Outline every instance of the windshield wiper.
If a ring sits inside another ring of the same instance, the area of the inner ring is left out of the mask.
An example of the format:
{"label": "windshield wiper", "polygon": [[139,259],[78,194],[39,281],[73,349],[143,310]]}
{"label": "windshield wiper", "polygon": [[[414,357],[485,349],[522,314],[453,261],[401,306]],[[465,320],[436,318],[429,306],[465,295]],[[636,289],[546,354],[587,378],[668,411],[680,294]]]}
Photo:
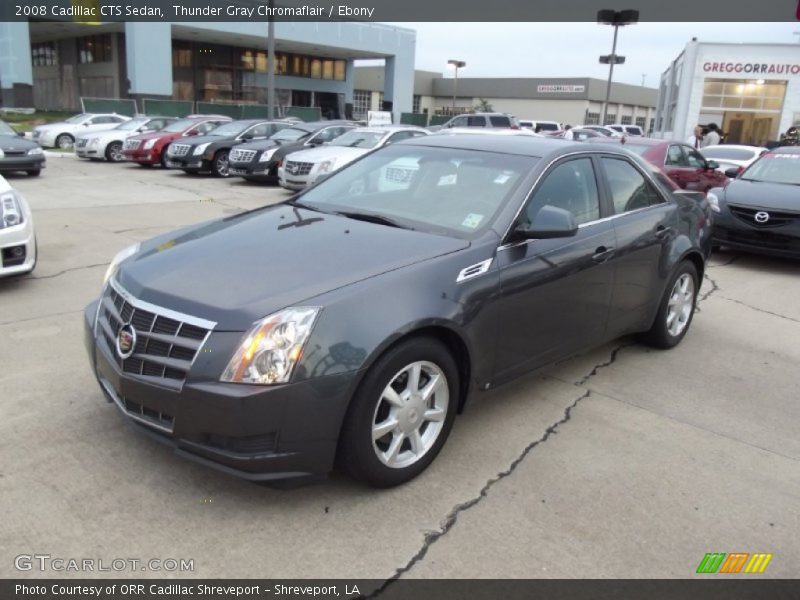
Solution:
{"label": "windshield wiper", "polygon": [[332,214],[334,214],[357,220],[390,226],[403,229],[413,230],[413,228],[403,225],[392,219],[379,214],[358,212],[359,211],[337,211]]}

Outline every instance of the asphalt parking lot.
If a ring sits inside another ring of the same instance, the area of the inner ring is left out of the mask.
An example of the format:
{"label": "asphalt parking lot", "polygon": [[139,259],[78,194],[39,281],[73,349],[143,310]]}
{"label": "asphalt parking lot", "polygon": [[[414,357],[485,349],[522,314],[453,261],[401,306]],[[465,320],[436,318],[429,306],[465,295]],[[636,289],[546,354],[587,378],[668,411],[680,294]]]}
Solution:
{"label": "asphalt parking lot", "polygon": [[[41,178],[8,177],[29,201],[35,216],[40,256],[34,275],[0,282],[0,544],[1,577],[59,577],[65,573],[16,570],[14,556],[41,553],[64,558],[194,559],[194,572],[166,574],[178,577],[339,577],[343,578],[492,577],[691,578],[706,552],[765,552],[775,554],[763,577],[797,577],[800,560],[800,301],[800,262],[721,252],[712,258],[691,332],[678,348],[662,353],[623,339],[479,397],[458,420],[442,453],[422,477],[387,492],[368,489],[336,473],[324,484],[282,491],[237,480],[174,456],[169,449],[131,431],[101,393],[88,366],[82,340],[82,308],[98,293],[107,263],[120,248],[170,229],[278,201],[288,195],[281,189],[128,165],[100,164],[65,157],[51,158]],[[162,572],[121,572],[111,576],[165,576]]]}

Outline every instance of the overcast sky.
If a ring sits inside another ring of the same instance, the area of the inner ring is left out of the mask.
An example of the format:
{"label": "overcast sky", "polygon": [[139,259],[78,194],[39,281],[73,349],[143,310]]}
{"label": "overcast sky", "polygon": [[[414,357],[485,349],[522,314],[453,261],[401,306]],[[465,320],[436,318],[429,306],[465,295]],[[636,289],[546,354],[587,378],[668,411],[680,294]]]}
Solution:
{"label": "overcast sky", "polygon": [[[588,77],[607,78],[608,66],[598,64],[598,56],[611,53],[613,27],[590,23],[391,23],[398,26],[415,29],[417,33],[416,69],[437,71],[450,78],[452,71],[446,68],[448,58],[466,61],[467,67],[459,71],[459,77]],[[614,81],[640,85],[644,74],[647,87],[657,87],[660,75],[693,37],[706,42],[779,43],[798,43],[798,62],[800,62],[800,36],[792,34],[800,29],[800,23],[643,23],[620,28],[617,53],[626,57],[626,64],[615,66]]]}

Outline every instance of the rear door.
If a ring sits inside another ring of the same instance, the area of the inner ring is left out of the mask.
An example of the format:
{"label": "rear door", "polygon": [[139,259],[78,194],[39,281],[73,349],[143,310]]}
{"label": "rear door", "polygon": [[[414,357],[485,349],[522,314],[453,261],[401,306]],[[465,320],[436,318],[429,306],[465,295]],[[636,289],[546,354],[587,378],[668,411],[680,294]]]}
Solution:
{"label": "rear door", "polygon": [[498,336],[496,374],[500,380],[553,361],[604,338],[613,281],[613,256],[616,243],[613,225],[602,210],[594,163],[588,155],[559,161],[545,173],[520,213],[517,222],[532,223],[542,206],[549,205],[571,211],[579,225],[577,235],[565,238],[526,240],[501,246],[497,254],[501,283],[500,312],[505,317],[502,329]]}
{"label": "rear door", "polygon": [[703,187],[703,183],[698,169],[690,165],[682,144],[671,144],[667,149],[664,166],[668,175],[680,188],[689,190],[696,191]]}
{"label": "rear door", "polygon": [[670,274],[667,269],[671,244],[676,234],[678,224],[677,206],[667,193],[654,183],[639,165],[624,157],[616,156],[602,156],[599,160],[602,166],[602,180],[615,215],[611,220],[615,229],[617,244],[614,260],[616,269],[609,316],[609,338],[640,329],[652,313]]}

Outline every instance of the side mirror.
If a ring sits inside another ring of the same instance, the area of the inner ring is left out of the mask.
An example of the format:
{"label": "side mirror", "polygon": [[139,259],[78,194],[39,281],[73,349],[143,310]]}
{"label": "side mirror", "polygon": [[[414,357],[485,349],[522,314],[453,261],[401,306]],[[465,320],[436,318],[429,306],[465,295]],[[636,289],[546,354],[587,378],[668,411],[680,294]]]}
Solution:
{"label": "side mirror", "polygon": [[716,163],[718,162],[711,160],[713,161],[707,161],[707,166],[705,167],[709,170],[715,170],[719,168],[719,163]]}
{"label": "side mirror", "polygon": [[573,214],[566,210],[550,205],[545,205],[539,211],[530,225],[519,225],[514,229],[514,233],[519,237],[525,239],[545,239],[569,237],[575,236],[578,230],[578,225]]}
{"label": "side mirror", "polygon": [[741,171],[739,167],[731,167],[725,171],[725,175],[729,178],[734,179],[738,176]]}
{"label": "side mirror", "polygon": [[196,130],[191,130],[187,132],[184,135],[188,137],[200,135],[198,134],[200,133]]}
{"label": "side mirror", "polygon": [[83,125],[85,127],[89,127],[90,125],[90,123],[88,122],[84,122]]}
{"label": "side mirror", "polygon": [[246,133],[242,135],[240,139],[245,142],[250,141],[254,139],[254,137],[252,133]]}
{"label": "side mirror", "polygon": [[308,141],[308,145],[313,146],[318,146],[324,144],[323,140],[319,139],[320,138],[316,138]]}

